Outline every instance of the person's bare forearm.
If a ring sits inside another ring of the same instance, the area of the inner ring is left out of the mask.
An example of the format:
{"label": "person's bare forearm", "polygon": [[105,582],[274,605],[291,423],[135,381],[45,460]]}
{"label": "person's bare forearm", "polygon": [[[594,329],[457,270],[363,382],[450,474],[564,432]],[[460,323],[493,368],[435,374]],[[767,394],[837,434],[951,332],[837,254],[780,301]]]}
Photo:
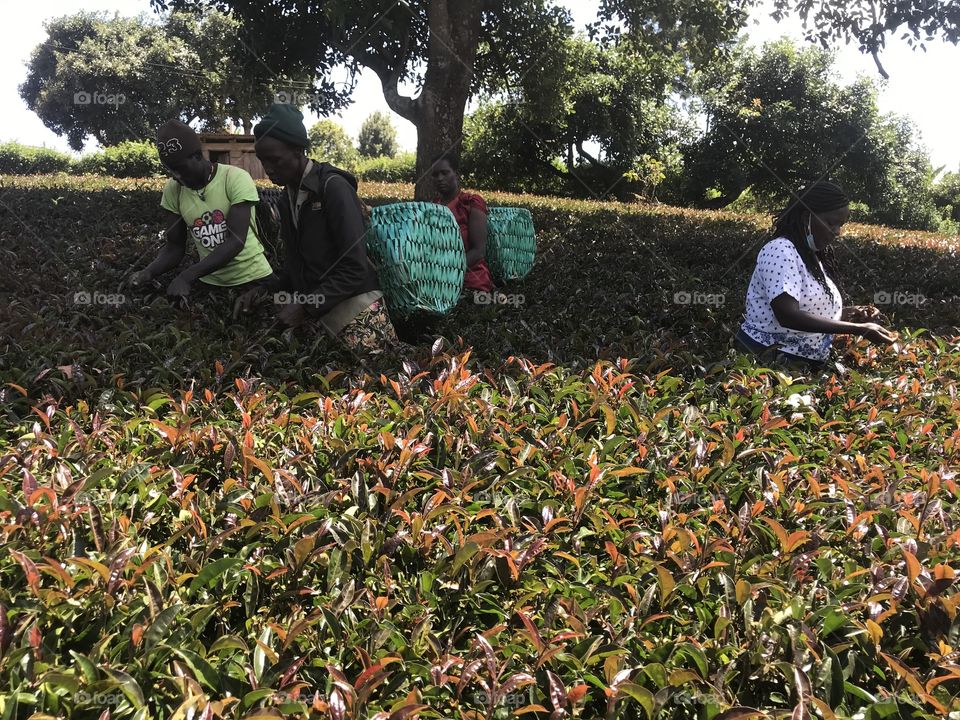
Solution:
{"label": "person's bare forearm", "polygon": [[471,210],[468,223],[468,235],[470,248],[467,253],[467,266],[471,267],[481,260],[485,258],[488,233],[488,223],[487,214],[475,208]]}
{"label": "person's bare forearm", "polygon": [[834,320],[803,311],[774,313],[779,324],[786,328],[797,331],[830,334],[846,334],[861,335],[864,329],[863,325],[839,320]]}
{"label": "person's bare forearm", "polygon": [[484,259],[485,253],[483,249],[477,249],[475,248],[466,253],[466,263],[468,268],[472,267],[481,260]]}
{"label": "person's bare forearm", "polygon": [[185,254],[185,248],[181,245],[167,241],[161,249],[157,257],[145,268],[145,272],[149,273],[151,278],[156,277],[176,268],[182,260]]}

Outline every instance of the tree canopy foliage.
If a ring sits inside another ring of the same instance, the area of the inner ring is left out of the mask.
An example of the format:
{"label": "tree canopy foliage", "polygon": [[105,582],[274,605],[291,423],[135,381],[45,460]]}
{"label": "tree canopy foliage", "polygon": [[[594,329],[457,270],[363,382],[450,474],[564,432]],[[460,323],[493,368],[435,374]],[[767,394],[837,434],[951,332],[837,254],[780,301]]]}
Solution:
{"label": "tree canopy foliage", "polygon": [[813,47],[799,49],[785,39],[758,50],[741,46],[729,63],[716,64],[699,75],[696,90],[707,124],[706,132],[682,151],[685,159],[680,198],[694,204],[721,206],[731,203],[748,187],[761,200],[787,197],[791,190],[810,180],[828,176],[837,179],[857,200],[867,204],[876,220],[896,226],[926,227],[935,223],[936,213],[929,199],[933,172],[924,149],[917,145],[914,128],[903,118],[880,114],[874,81],[863,76],[847,87],[835,81],[834,53]]}
{"label": "tree canopy foliage", "polygon": [[[129,18],[86,12],[51,20],[46,26],[47,38],[35,48],[29,61],[27,78],[20,88],[21,96],[50,130],[67,137],[72,148],[80,150],[89,136],[104,145],[153,136],[158,125],[172,117],[198,121],[202,129],[221,130],[230,121],[249,130],[252,120],[274,99],[276,91],[290,86],[305,87],[313,73],[298,76],[274,75],[258,64],[242,44],[240,21],[217,11],[203,14],[172,13],[161,19],[144,16]],[[347,102],[325,81],[313,92],[331,110]]]}
{"label": "tree canopy foliage", "polygon": [[552,54],[551,73],[526,82],[521,92],[506,101],[494,99],[477,109],[466,125],[466,160],[477,175],[488,174],[509,187],[521,188],[523,179],[558,177],[573,194],[602,195],[621,187],[625,172],[644,172],[652,160],[661,164],[672,156],[685,124],[671,95],[682,65],[674,55],[637,53],[632,40],[624,39],[616,44],[597,44],[580,37],[568,39]]}
{"label": "tree canopy foliage", "polygon": [[938,39],[956,44],[960,39],[960,4],[954,0],[872,0],[868,2],[848,2],[841,0],[774,0],[774,17],[779,20],[789,13],[798,14],[804,21],[807,39],[817,42],[826,49],[840,41],[858,43],[860,51],[872,55],[882,76],[888,77],[878,54],[886,47],[887,37],[898,33],[908,44],[925,49],[925,43]]}
{"label": "tree canopy foliage", "polygon": [[335,165],[346,167],[352,166],[357,159],[358,153],[351,140],[341,125],[331,119],[323,119],[312,125],[308,131],[308,135],[311,143],[310,156],[319,160],[329,162]]}
{"label": "tree canopy foliage", "polygon": [[[264,64],[286,73],[315,72],[322,74],[334,66],[347,66],[353,80],[361,67],[371,68],[379,77],[388,106],[418,128],[418,174],[425,175],[430,159],[441,152],[457,149],[461,143],[465,107],[470,96],[504,92],[551,72],[558,42],[572,35],[571,19],[566,9],[548,0],[489,0],[467,3],[454,0],[411,0],[407,2],[337,0],[325,3],[304,14],[299,0],[277,0],[268,4],[258,0],[150,0],[157,9],[215,7],[230,12],[244,23],[246,43]],[[599,19],[590,34],[597,41],[616,44],[627,38],[640,54],[663,54],[689,64],[716,55],[744,24],[752,0],[723,0],[707,4],[686,0],[602,0]],[[401,83],[411,83],[420,90],[415,97],[401,94]],[[416,195],[422,197],[429,193],[427,183],[419,182]],[[352,81],[341,87],[345,96],[352,90]]]}
{"label": "tree canopy foliage", "polygon": [[361,126],[358,139],[358,149],[361,156],[368,157],[393,157],[398,152],[397,133],[388,114],[381,112],[375,112],[370,115]]}

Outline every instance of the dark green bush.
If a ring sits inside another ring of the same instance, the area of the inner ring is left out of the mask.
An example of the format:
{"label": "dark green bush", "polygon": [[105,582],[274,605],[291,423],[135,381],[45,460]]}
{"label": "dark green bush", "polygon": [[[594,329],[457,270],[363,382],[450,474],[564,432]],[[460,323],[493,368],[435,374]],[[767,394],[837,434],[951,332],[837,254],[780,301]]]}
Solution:
{"label": "dark green bush", "polygon": [[933,187],[933,200],[945,220],[960,224],[960,172],[950,172],[943,175]]}
{"label": "dark green bush", "polygon": [[403,153],[392,157],[381,157],[361,159],[355,167],[355,173],[359,179],[370,182],[409,183],[416,183],[416,158],[414,153]]}
{"label": "dark green bush", "polygon": [[28,175],[68,171],[72,160],[69,154],[43,147],[29,146],[14,142],[0,143],[0,174]]}
{"label": "dark green bush", "polygon": [[72,170],[75,174],[92,174],[130,178],[147,177],[164,174],[155,143],[147,141],[127,141],[114,146],[106,147],[99,151],[82,157],[74,163]]}

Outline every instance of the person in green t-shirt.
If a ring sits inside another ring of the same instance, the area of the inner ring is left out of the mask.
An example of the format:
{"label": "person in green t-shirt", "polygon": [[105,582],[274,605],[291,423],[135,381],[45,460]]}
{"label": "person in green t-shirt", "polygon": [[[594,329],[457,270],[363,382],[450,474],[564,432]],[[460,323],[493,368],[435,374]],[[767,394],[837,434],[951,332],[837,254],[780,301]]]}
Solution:
{"label": "person in green t-shirt", "polygon": [[247,288],[266,283],[274,275],[262,247],[255,233],[255,209],[259,199],[257,188],[249,174],[242,168],[210,162],[203,157],[199,137],[187,124],[171,119],[159,129],[157,144],[161,160],[171,176],[164,188],[161,202],[167,227],[165,244],[156,258],[144,269],[132,275],[131,285],[141,286],[178,266],[185,255],[188,232],[201,259],[180,272],[167,287],[168,297],[186,298],[198,280],[209,286]]}

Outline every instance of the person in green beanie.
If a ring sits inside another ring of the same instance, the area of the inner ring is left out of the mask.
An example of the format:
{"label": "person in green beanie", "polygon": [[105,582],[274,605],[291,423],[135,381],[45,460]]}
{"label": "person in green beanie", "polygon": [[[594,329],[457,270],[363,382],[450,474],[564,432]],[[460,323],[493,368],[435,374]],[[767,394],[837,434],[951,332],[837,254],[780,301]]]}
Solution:
{"label": "person in green beanie", "polygon": [[176,268],[185,257],[188,233],[193,240],[200,259],[179,273],[167,287],[168,297],[181,298],[188,297],[198,280],[208,287],[247,288],[265,283],[274,274],[255,232],[255,209],[259,199],[257,188],[249,174],[242,168],[214,163],[204,158],[199,138],[193,129],[176,118],[159,127],[157,145],[160,158],[171,177],[165,185],[161,200],[164,216],[166,242],[157,257],[145,268],[133,274],[129,282],[135,287],[146,285],[160,275]]}
{"label": "person in green beanie", "polygon": [[[357,194],[358,183],[353,175],[326,162],[315,162],[305,155],[310,144],[301,113],[291,105],[276,103],[254,128],[256,153],[271,181],[286,188],[279,205],[281,220],[280,235],[284,249],[283,267],[267,287],[279,309],[279,319],[285,326],[294,327],[308,323],[338,340],[356,353],[378,354],[395,348],[398,344],[395,331],[387,313],[375,268],[367,256],[365,239],[366,227],[362,205]],[[237,300],[234,315],[249,311],[253,304],[266,298],[267,293],[254,288]]]}

